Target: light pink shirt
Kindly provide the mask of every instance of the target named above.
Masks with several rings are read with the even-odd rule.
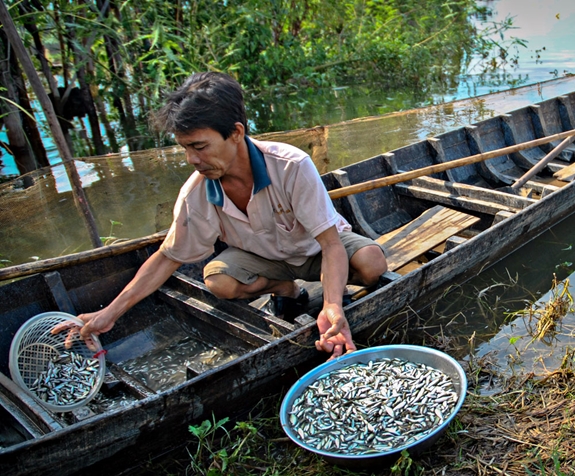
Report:
[[[288,144],[250,140],[262,153],[271,184],[251,195],[247,208],[247,216],[223,193],[223,207],[209,202],[204,176],[195,171],[181,189],[174,210],[174,221],[160,250],[169,258],[182,263],[198,262],[212,255],[216,238],[230,245],[272,260],[282,260],[294,265],[302,265],[308,257],[316,255],[321,249],[315,237],[335,225],[338,231],[350,231],[351,227],[343,217],[336,212],[317,171],[310,157],[302,151]],[[254,158],[249,155],[254,168]]]

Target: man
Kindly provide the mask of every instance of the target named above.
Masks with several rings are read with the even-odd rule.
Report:
[[[321,336],[315,347],[336,357],[356,349],[342,306],[342,298],[347,281],[365,285],[373,285],[387,268],[383,252],[377,243],[352,233],[349,224],[336,212],[310,157],[298,149],[286,144],[256,141],[247,136],[247,123],[241,87],[234,79],[224,74],[209,72],[194,74],[168,98],[166,105],[156,114],[154,122],[165,131],[174,133],[176,140],[185,150],[187,160],[196,170],[181,189],[174,211],[174,220],[163,244],[142,266],[134,278],[110,305],[100,311],[78,316],[86,323],[81,332],[83,336],[109,331],[120,316],[142,299],[158,289],[181,264],[202,261],[213,253],[216,239],[229,246],[204,268],[205,285],[220,299],[255,298],[270,292],[279,313],[281,305],[303,303],[308,293],[295,284],[295,279],[321,280],[324,292],[322,309],[317,322]]]

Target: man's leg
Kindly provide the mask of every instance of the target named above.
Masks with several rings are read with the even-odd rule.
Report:
[[[369,239],[351,232],[344,232],[339,235],[349,257],[349,278],[348,283],[366,286],[370,286],[377,283],[381,275],[387,271],[387,262],[382,249],[379,244]]]
[[[364,247],[357,251],[352,257],[350,261],[350,284],[358,284],[366,286],[370,286],[377,283],[380,276],[387,271],[387,263],[383,251],[379,245]]]
[[[293,281],[282,281],[269,279],[259,275],[254,282],[249,284],[244,284],[229,275],[223,274],[213,274],[204,278],[205,283],[209,290],[217,297],[221,299],[247,299],[256,298],[264,294],[270,293],[276,295],[295,299],[299,296],[300,290],[299,286]]]
[[[299,296],[300,289],[294,281],[295,277],[289,265],[280,261],[272,261],[236,248],[228,248],[221,253],[204,268],[204,281],[209,290],[217,297],[223,299],[246,299],[255,298],[268,293],[295,299]]]

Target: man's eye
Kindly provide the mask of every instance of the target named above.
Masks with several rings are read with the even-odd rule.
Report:
[[[206,146],[194,146],[194,149],[197,151],[203,150]]]

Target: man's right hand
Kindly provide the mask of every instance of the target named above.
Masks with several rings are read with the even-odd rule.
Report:
[[[91,313],[82,314],[77,317],[86,323],[82,328],[80,333],[82,337],[87,338],[91,333],[97,336],[112,329],[116,321],[116,320],[107,307],[99,311]]]
[[[353,342],[350,327],[344,315],[341,305],[330,305],[323,308],[318,317],[317,322],[320,335],[320,340],[316,341],[316,346],[317,350],[326,352],[332,354],[328,360],[332,360],[340,356],[344,353],[345,348],[345,354],[358,350]]]
[[[74,342],[79,336],[85,343],[90,350],[97,350],[94,342],[92,336],[97,336],[104,332],[108,331],[114,326],[115,322],[107,308],[97,312],[79,315],[78,318],[85,323],[81,328],[76,322],[71,321],[67,321],[57,325],[49,331],[54,335],[64,331],[68,331],[64,344],[66,349],[71,348]]]
[[[85,340],[89,338],[91,334],[97,336],[112,329],[117,319],[138,302],[158,289],[181,264],[168,258],[157,250],[140,268],[132,280],[113,301],[110,305],[97,312],[82,314],[77,317],[86,324],[80,330],[80,334]],[[72,332],[72,326],[65,323],[54,327],[51,333],[56,334],[68,328]],[[76,332],[79,326],[74,325]]]

